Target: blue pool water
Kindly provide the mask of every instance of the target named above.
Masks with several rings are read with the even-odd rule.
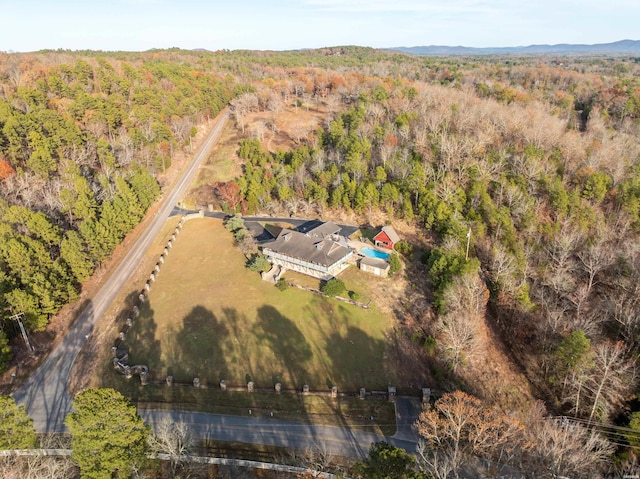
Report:
[[[366,256],[374,258],[385,259],[385,260],[391,255],[388,253],[380,252],[380,251],[370,248],[363,248],[361,251],[362,254]]]

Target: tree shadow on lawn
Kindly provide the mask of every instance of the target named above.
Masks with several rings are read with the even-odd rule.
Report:
[[[224,322],[231,328],[228,356],[229,361],[238,366],[245,373],[244,377],[240,376],[229,378],[232,385],[245,385],[254,379],[254,374],[251,351],[253,347],[251,344],[251,337],[247,334],[249,321],[245,314],[240,314],[235,308],[223,308]]]
[[[140,306],[139,315],[134,320],[132,326],[128,332],[127,338],[123,344],[127,347],[129,356],[128,365],[144,365],[148,366],[151,377],[158,378],[163,370],[163,364],[161,358],[161,344],[160,340],[156,339],[157,327],[154,316],[154,312],[149,301],[147,301]]]
[[[349,323],[350,312],[341,305],[336,306],[333,301],[323,297],[313,295],[308,305],[303,308],[305,312],[315,323],[320,331],[326,336],[330,334],[335,333],[347,327]]]
[[[258,309],[257,323],[253,330],[258,340],[267,342],[276,359],[281,362],[284,370],[262,371],[265,376],[271,374],[273,379],[282,378],[286,373],[294,384],[283,384],[284,387],[302,388],[303,384],[317,384],[316,378],[311,376],[307,369],[310,361],[314,358],[311,347],[300,330],[293,321],[284,316],[274,307],[266,305]]]
[[[339,389],[350,391],[356,391],[363,387],[368,390],[377,389],[381,390],[386,388],[389,384],[390,377],[386,372],[384,355],[386,347],[385,341],[372,338],[359,328],[349,327],[345,335],[336,332],[327,337],[326,351],[331,363],[332,378],[328,378],[328,382],[335,383]]]
[[[314,301],[321,301],[317,307],[306,307],[305,311],[317,326],[318,330],[324,335],[326,356],[329,362],[325,364],[325,369],[330,372],[330,377],[326,377],[326,383],[329,388],[335,385],[343,391],[356,391],[363,387],[369,390],[375,388],[387,387],[389,378],[395,377],[395,374],[388,374],[388,370],[394,370],[385,361],[388,344],[386,340],[375,339],[359,328],[350,325],[351,313],[348,308],[341,304],[336,305],[324,298],[314,298]]]
[[[216,385],[222,379],[226,379],[229,373],[225,356],[222,345],[228,338],[229,332],[225,325],[220,323],[212,312],[203,306],[198,305],[194,307],[188,315],[184,317],[182,329],[176,333],[170,332],[168,340],[170,346],[167,359],[167,374],[173,375],[177,381],[190,381],[199,376],[202,385]]]

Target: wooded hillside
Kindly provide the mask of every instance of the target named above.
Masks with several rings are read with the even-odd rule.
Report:
[[[303,108],[321,103],[335,114],[315,130],[292,136],[292,150],[271,152],[264,148],[271,124],[249,127],[238,154],[245,159],[244,174],[219,197],[222,206],[247,212],[276,211],[305,216],[352,210],[364,223],[381,213],[389,220],[401,218],[422,228],[430,245],[419,254],[429,277],[433,311],[406,306],[405,314],[417,320],[404,334],[424,343],[425,349],[436,351],[454,384],[473,384],[488,352],[481,336],[487,327],[500,338],[514,361],[553,411],[596,421],[615,420],[635,396],[639,325],[638,304],[640,204],[639,181],[640,86],[637,63],[634,59],[549,60],[468,60],[435,62],[381,55],[373,66],[365,55],[362,68],[343,67],[339,73],[316,68],[265,65],[252,71],[255,78],[268,73],[270,81],[234,100],[236,121],[244,130],[245,116],[254,111],[277,111],[272,90]],[[465,259],[468,233],[472,253]],[[482,394],[483,386],[477,385],[470,390]]]

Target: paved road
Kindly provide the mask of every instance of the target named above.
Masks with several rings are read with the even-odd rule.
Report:
[[[384,441],[412,452],[416,450],[416,443],[357,430],[353,430],[330,426],[314,425],[268,419],[221,415],[206,413],[151,410],[143,410],[139,413],[154,429],[165,421],[182,422],[188,425],[194,438],[262,444],[292,448],[319,450],[333,454],[361,458],[366,455],[372,442]]]
[[[165,199],[155,217],[110,277],[77,318],[60,344],[53,350],[42,364],[13,396],[18,403],[24,404],[38,432],[60,432],[65,430],[64,420],[71,407],[71,399],[67,387],[71,368],[86,338],[92,331],[97,321],[105,312],[115,297],[123,283],[127,280],[166,221],[174,207],[189,185],[200,165],[220,135],[229,115],[228,111],[224,111],[220,117],[204,143],[196,153],[190,165]]]
[[[395,401],[397,432],[393,437],[397,439],[417,443],[419,439],[419,436],[413,425],[418,418],[422,410],[422,401],[417,397],[397,396]]]

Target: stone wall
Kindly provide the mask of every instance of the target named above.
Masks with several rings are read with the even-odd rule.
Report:
[[[140,313],[140,309],[146,300],[148,294],[175,242],[186,220],[205,217],[202,210],[198,213],[183,216],[172,234],[152,270],[143,288],[138,294],[137,301],[127,316],[125,323],[122,327],[112,347],[113,366],[116,371],[128,378],[132,377],[132,375],[139,375],[142,384],[144,385],[148,383],[149,368],[145,365],[140,365],[128,366],[128,350],[124,346],[127,334]]]

